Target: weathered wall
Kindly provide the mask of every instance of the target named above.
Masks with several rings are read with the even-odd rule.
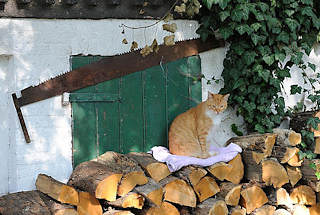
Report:
[[[66,181],[72,170],[71,106],[61,106],[61,96],[43,101],[23,107],[22,110],[31,139],[32,143],[26,145],[11,98],[11,94],[31,85],[35,85],[42,81],[55,76],[70,69],[70,56],[80,54],[109,56],[129,51],[130,44],[126,45],[120,43],[125,36],[130,43],[134,38],[141,47],[152,42],[154,36],[160,42],[167,33],[162,31],[161,23],[147,30],[125,30],[125,35],[121,34],[120,24],[124,23],[131,26],[144,26],[154,21],[130,20],[70,20],[0,19],[0,97],[1,101],[0,108],[0,134],[1,146],[0,155],[1,159],[0,166],[0,195],[9,192],[34,189],[34,184],[38,173],[46,173],[59,180]],[[213,74],[218,75],[222,72],[222,64],[225,53],[225,47],[201,54],[202,64],[202,72],[209,77]],[[195,33],[197,22],[177,20],[178,31],[175,38],[181,40],[197,37]],[[217,92],[219,86],[209,87],[203,84],[203,94],[205,99],[207,89],[211,87],[213,92]],[[226,135],[225,140],[232,134],[228,125],[225,125]],[[233,119],[232,115],[228,120]]]

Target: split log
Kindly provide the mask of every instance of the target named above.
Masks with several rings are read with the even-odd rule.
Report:
[[[215,202],[214,202],[209,212],[209,215],[228,215],[228,209],[226,204],[223,200],[219,200]]]
[[[293,130],[287,129],[283,129],[275,128],[277,129],[273,129],[273,133],[277,134],[277,142],[282,145],[291,146],[296,146],[301,143],[301,134],[299,133],[297,133]],[[300,132],[302,130],[300,130],[296,132]]]
[[[72,186],[80,190],[88,192],[95,197],[100,199],[104,199],[110,201],[116,200],[118,185],[122,176],[122,172],[116,171],[105,165],[94,161],[88,161],[82,163],[76,167],[69,179],[68,185]]]
[[[309,186],[305,185],[301,185],[295,188],[294,188],[290,195],[290,197],[293,203],[296,204],[313,205],[317,204],[316,203],[316,195],[312,188]]]
[[[242,208],[239,206],[236,207],[231,210],[231,215],[246,215],[246,211],[245,208]]]
[[[244,166],[242,162],[242,159],[240,154],[237,155],[237,156],[226,164],[227,163],[220,162],[208,167],[207,170],[214,176],[218,179],[222,181],[225,180],[229,181],[235,184],[239,184],[243,177],[244,173]]]
[[[286,151],[282,159],[281,160],[282,165],[284,163],[286,163],[294,157],[299,151],[299,149],[295,147],[286,147]]]
[[[264,160],[262,163],[262,179],[266,184],[267,185],[273,185],[274,188],[279,188],[283,185],[289,182],[289,178],[287,173],[285,169],[277,160],[270,159],[268,160]]]
[[[303,179],[307,181],[309,186],[312,187],[315,192],[320,192],[320,182],[317,178],[315,173],[320,171],[320,159],[308,160],[310,159],[305,159],[302,164],[301,168],[301,172],[303,176]],[[311,168],[311,164],[315,166],[315,169]]]
[[[176,203],[183,206],[195,207],[196,205],[196,196],[193,189],[183,180],[179,179],[177,179],[167,183],[164,187],[165,192],[164,196],[164,200],[171,202]]]
[[[295,154],[289,159],[287,163],[291,166],[296,167],[300,167],[302,164],[303,160],[300,160],[298,152],[301,150],[297,149]]]
[[[317,203],[317,204],[310,207],[309,210],[310,215],[320,215],[320,203]]]
[[[79,201],[78,192],[72,187],[62,183],[56,180],[51,177],[44,174],[39,174],[36,181],[36,186],[37,190],[41,191],[41,192],[46,194],[52,198],[62,203],[65,203],[73,205],[77,205]]]
[[[112,208],[109,208],[105,213],[104,211],[103,215],[134,215],[134,213],[130,212],[132,211],[122,210],[116,210]]]
[[[207,173],[207,172],[204,168],[193,166],[190,165],[190,166],[183,167],[183,168],[175,173],[176,176],[184,180],[189,183],[194,187]]]
[[[271,205],[265,205],[257,209],[253,212],[253,215],[273,215],[276,209],[277,208]]]
[[[164,178],[165,178],[171,174],[166,164],[164,163],[159,162],[153,158],[151,154],[145,153],[132,152],[126,155],[129,157],[139,163],[140,166],[146,171],[148,175],[156,181],[158,182]]]
[[[77,211],[79,215],[87,215],[91,214],[98,215],[102,215],[103,212],[102,207],[97,199],[89,193],[87,192],[79,192],[79,202],[77,206]]]
[[[5,215],[35,215],[33,214],[42,215],[49,215],[47,214],[60,215],[64,214],[67,215],[78,215],[77,211],[71,206],[65,205],[54,201],[47,196],[38,191],[29,191],[25,192],[21,192],[9,194],[4,196],[0,197],[0,214]]]
[[[221,198],[225,200],[226,204],[232,206],[236,206],[239,204],[240,196],[240,190],[241,192],[242,185],[238,185],[228,182],[224,182],[220,184],[220,191],[217,195],[217,198]]]
[[[145,184],[149,181],[148,180],[144,173],[142,169],[136,161],[122,154],[116,152],[110,151],[108,151],[96,158],[95,161],[96,161],[107,166],[111,169],[115,169],[115,171],[120,172],[124,175],[123,176],[119,185],[118,190],[118,194],[119,196],[123,196],[133,190],[133,188],[137,185],[141,185]]]
[[[51,215],[78,215],[78,213],[76,209],[73,206],[59,203],[55,201],[55,200],[44,194],[40,192],[39,193],[39,194],[41,198],[48,208],[51,213]]]
[[[276,191],[277,205],[284,205],[288,207],[291,207],[292,206],[292,202],[290,197],[287,191],[283,188],[280,188]]]
[[[277,209],[274,213],[273,215],[292,215],[290,212],[284,209]]]
[[[180,215],[179,211],[178,210],[175,206],[168,202],[163,202],[160,207],[152,207],[142,213],[144,215]]]
[[[152,178],[148,178],[148,183],[144,185],[135,187],[134,191],[144,196],[148,202],[148,204],[152,206],[152,204],[154,204],[158,206],[161,206],[163,197],[164,191],[161,185],[153,180]]]
[[[315,139],[315,143],[314,152],[316,154],[320,154],[320,137],[316,137]]]
[[[302,174],[300,168],[296,167],[293,167],[287,166],[287,172],[289,179],[290,182],[292,186],[293,188],[297,182],[302,178]]]
[[[196,193],[198,197],[200,202],[202,202],[207,199],[213,196],[217,193],[220,192],[220,189],[216,182],[213,178],[209,176],[205,176],[194,186],[194,190]]]
[[[292,215],[310,215],[309,210],[305,205],[301,205],[297,204],[299,205],[294,205],[292,213]]]
[[[114,201],[108,201],[107,204],[114,207],[125,208],[131,208],[142,209],[142,208],[144,205],[145,198],[141,195],[133,192],[130,192],[124,196]]]
[[[257,208],[259,208],[268,202],[268,199],[264,191],[259,187],[255,185],[252,186],[242,190],[241,192],[242,202],[241,200],[242,206],[246,208],[247,214],[251,213],[253,211]]]

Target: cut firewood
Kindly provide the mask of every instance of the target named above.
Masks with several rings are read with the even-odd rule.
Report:
[[[241,156],[239,153],[235,158],[228,162],[228,163],[230,170],[228,175],[226,175],[225,179],[235,184],[239,184],[242,179],[244,175],[244,167]]]
[[[151,154],[145,153],[132,152],[126,155],[129,157],[139,163],[140,166],[146,171],[148,175],[156,181],[158,182],[162,179],[165,178],[171,174],[166,164],[164,163],[159,162],[153,158]]]
[[[219,163],[216,163],[208,167],[207,170],[214,176],[218,179],[218,180],[223,181],[229,173],[229,172],[231,169],[227,163],[221,162],[217,162]]]
[[[211,209],[215,202],[216,202],[222,199],[210,198],[198,204],[197,205],[192,214],[199,215],[208,215]]]
[[[168,202],[163,202],[161,206],[159,207],[153,207],[148,209],[148,210],[142,213],[145,215],[180,215],[180,214],[178,210],[175,206]]]
[[[316,137],[315,139],[315,143],[314,152],[316,154],[320,154],[320,137]]]
[[[276,209],[277,208],[271,205],[265,205],[257,209],[253,212],[253,215],[273,215]]]
[[[262,206],[268,202],[268,199],[264,191],[259,187],[255,185],[252,186],[242,190],[241,192],[242,202],[243,206],[246,208],[247,214],[251,213],[253,211],[257,208],[258,208]]]
[[[188,166],[184,167],[180,170],[175,173],[176,176],[188,182],[193,186],[195,186],[207,173],[207,172],[204,168],[192,166]]]
[[[103,211],[102,212],[102,207],[97,199],[89,193],[87,192],[79,192],[79,202],[77,206],[77,211],[79,214],[80,215],[87,215],[89,214],[102,215]]]
[[[284,209],[277,209],[274,213],[273,215],[292,215],[290,212]]]
[[[76,209],[73,206],[59,203],[55,201],[55,200],[44,194],[40,192],[39,193],[39,194],[41,198],[48,208],[51,213],[51,215],[78,215],[78,213]]]
[[[202,202],[207,199],[213,196],[217,193],[220,192],[220,189],[216,182],[213,178],[209,176],[205,176],[194,186],[194,190],[196,193],[198,197],[200,202]]]
[[[283,188],[279,188],[276,193],[277,203],[277,205],[284,205],[288,207],[289,207],[293,204],[292,203],[291,199],[287,191]]]
[[[238,145],[243,149],[247,149],[252,150],[259,152],[265,153],[265,151],[267,155],[272,149],[271,145],[272,146],[273,146],[277,136],[276,134],[253,134],[251,135],[235,137],[234,137],[228,140],[226,144],[234,143]]]
[[[314,160],[305,159],[302,164],[301,168],[301,172],[303,176],[303,179],[307,181],[309,186],[312,187],[315,192],[320,192],[320,182],[317,178],[316,173],[320,171],[320,159],[312,159]],[[311,166],[311,165],[315,167],[314,168],[312,167]]]
[[[301,143],[301,135],[300,133],[296,133],[295,131],[287,129],[282,129],[276,128],[278,129],[273,129],[273,133],[277,134],[277,142],[280,144],[288,146],[295,146]]]
[[[290,183],[291,183],[291,184],[293,188],[295,184],[302,178],[302,174],[300,169],[297,167],[293,167],[287,166],[287,171]]]
[[[131,208],[142,209],[142,208],[144,205],[145,198],[141,195],[133,192],[130,192],[124,196],[114,201],[108,201],[107,204],[114,207],[127,208]]]
[[[289,182],[289,178],[287,173],[284,167],[276,160],[268,159],[270,160],[264,160],[262,163],[262,180],[268,185],[273,185],[274,188],[279,188],[283,185]]]
[[[222,162],[217,163],[207,168],[207,170],[219,180],[223,181],[224,180],[230,181],[231,182],[235,184],[239,184],[243,177],[244,173],[244,168],[240,154],[238,154],[235,158],[228,162],[227,164]]]
[[[78,192],[72,187],[62,183],[56,180],[51,177],[44,174],[39,174],[36,181],[36,186],[37,190],[41,191],[41,192],[46,194],[52,198],[62,203],[65,203],[73,205],[77,205],[79,201]]]
[[[238,206],[234,208],[232,208],[231,213],[231,215],[246,215],[246,209],[244,208],[240,208],[242,207]]]
[[[152,178],[148,178],[148,183],[144,185],[135,187],[134,191],[144,196],[149,203],[149,205],[155,204],[155,205],[159,206],[163,203],[162,202],[164,191],[161,185],[153,180]]]
[[[309,186],[305,185],[301,185],[293,189],[292,194],[291,192],[290,197],[293,203],[296,204],[313,205],[317,204],[316,203],[316,195],[312,188]]]
[[[21,192],[5,195],[0,197],[0,215],[29,215],[33,214],[42,215],[49,215],[47,214],[60,215],[64,214],[67,215],[78,215],[77,211],[71,206],[62,204],[54,201],[54,200],[38,191],[29,191],[25,192]]]
[[[182,205],[191,207],[195,207],[196,205],[196,196],[193,189],[183,180],[180,179],[176,179],[165,185],[164,190],[165,190],[164,199],[164,200]]]
[[[100,199],[104,199],[110,201],[116,200],[118,185],[122,176],[122,173],[120,173],[103,164],[93,161],[88,161],[82,163],[76,167],[69,179],[68,185],[72,186],[80,190],[88,192],[95,197]]]
[[[136,161],[122,154],[111,151],[108,151],[101,155],[97,158],[94,160],[105,165],[111,168],[115,169],[123,174],[123,176],[119,185],[118,190],[118,194],[119,196],[123,196],[132,191],[135,186],[137,185],[141,185],[145,184],[149,181],[148,180],[144,173],[142,169]]]
[[[320,215],[320,203],[317,203],[317,204],[310,207],[309,210],[310,215]]]
[[[299,149],[295,147],[286,147],[286,153],[285,153],[283,158],[281,160],[282,165],[283,163],[287,163],[295,154],[299,152]]]
[[[228,209],[226,204],[223,200],[219,200],[215,202],[214,202],[209,212],[209,215],[228,215]]]
[[[296,167],[300,167],[303,161],[304,160],[300,160],[298,152],[299,152],[299,149],[297,149],[295,154],[289,159],[287,163],[291,166]]]
[[[118,194],[119,196],[123,196],[130,192],[130,191],[134,189],[135,186],[139,185],[143,185],[147,183],[148,181],[148,179],[143,172],[133,171],[135,172],[131,172],[127,173],[123,178],[122,176],[121,182],[118,188]]]
[[[237,206],[239,203],[240,197],[240,193],[242,186],[243,185],[237,185],[230,182],[223,182],[221,183],[220,184],[220,192],[216,195],[218,199],[219,198],[224,199],[227,205],[233,206]]]
[[[253,159],[256,163],[257,164],[261,164],[259,163],[263,160],[264,156],[264,153],[260,153],[258,152],[252,151],[252,155]]]
[[[134,213],[130,212],[132,211],[124,210],[116,210],[112,208],[109,208],[105,213],[104,211],[103,215],[134,215]]]
[[[292,215],[310,215],[309,210],[305,205],[301,205],[297,204],[299,205],[294,205],[292,213]]]

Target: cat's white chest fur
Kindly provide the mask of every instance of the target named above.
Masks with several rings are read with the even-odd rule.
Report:
[[[213,150],[217,147],[224,147],[225,143],[223,137],[223,130],[221,126],[221,123],[225,114],[221,113],[218,114],[211,110],[207,110],[206,113],[207,116],[212,120],[213,124],[209,130],[208,133],[206,140],[207,142],[207,147],[209,147],[209,152]]]

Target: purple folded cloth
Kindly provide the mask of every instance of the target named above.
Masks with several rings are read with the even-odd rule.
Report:
[[[174,172],[180,169],[185,166],[192,165],[196,165],[205,167],[208,166],[212,165],[218,162],[227,162],[233,159],[237,154],[242,152],[242,148],[237,145],[233,143],[232,143],[225,147],[215,148],[215,151],[217,155],[204,159],[194,157],[174,155],[170,154],[169,150],[167,148],[160,146],[156,146],[151,149],[150,153],[152,153],[153,157],[157,160],[161,162],[165,162],[169,168],[170,172]]]

